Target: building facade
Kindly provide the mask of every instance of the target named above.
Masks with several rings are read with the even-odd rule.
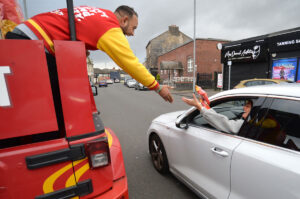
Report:
[[[223,78],[223,88],[226,90],[231,89],[242,80],[256,78],[261,78],[284,79],[296,82],[300,82],[300,71],[299,67],[300,53],[300,27],[296,28],[250,38],[245,39],[224,44],[221,51],[221,61],[224,65]]]
[[[158,64],[157,59],[158,61],[158,56],[167,52],[179,46],[188,42],[192,41],[192,39],[183,33],[179,31],[179,27],[175,25],[170,25],[168,31],[167,31],[161,34],[153,39],[149,41],[146,47],[146,60],[145,65],[153,75],[157,75]]]
[[[93,67],[94,65],[90,57],[88,55],[87,57],[87,61],[86,59],[87,63],[87,70],[89,78],[90,81],[94,82],[94,68]]]
[[[158,57],[158,70],[160,74],[160,78],[166,81],[170,82],[174,81],[179,82],[192,82],[193,80],[194,72],[193,68],[194,64],[193,49],[194,51],[194,40],[187,43],[165,53],[159,56]],[[200,39],[196,39],[196,69],[195,73],[197,76],[197,83],[199,84],[201,80],[206,80],[201,83],[209,84],[201,86],[208,87],[212,87],[215,72],[220,73],[222,72],[222,66],[220,62],[221,56],[220,52],[217,48],[217,44],[220,43],[228,42],[228,41],[216,39],[202,39],[198,38]]]

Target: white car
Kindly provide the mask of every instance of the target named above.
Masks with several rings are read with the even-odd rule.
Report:
[[[106,82],[108,84],[113,84],[113,80],[111,79],[107,79]]]
[[[118,79],[114,79],[114,83],[120,83],[120,80]]]
[[[137,81],[133,79],[129,79],[131,80],[127,80],[127,86],[130,88],[134,88],[136,83],[137,83]]]
[[[147,133],[149,149],[153,164],[156,170],[163,174],[169,171],[188,186],[198,195],[204,198],[233,199],[300,199],[300,84],[286,84],[284,85],[272,85],[252,87],[231,90],[218,93],[210,98],[211,106],[215,111],[225,115],[230,119],[237,119],[243,112],[243,105],[247,99],[253,100],[253,106],[249,115],[242,126],[238,134],[231,134],[219,131],[208,124],[202,117],[197,109],[191,107],[188,111],[175,112],[162,115],[153,120]]]

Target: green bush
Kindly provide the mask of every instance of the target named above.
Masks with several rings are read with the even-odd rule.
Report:
[[[159,81],[160,81],[160,76],[159,72],[156,76],[156,80]]]

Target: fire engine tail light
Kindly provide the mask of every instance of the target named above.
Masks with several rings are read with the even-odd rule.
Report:
[[[91,141],[86,143],[85,146],[86,151],[89,161],[90,168],[93,169],[109,165],[110,163],[110,155],[109,150],[108,141],[106,137],[103,137],[96,140]]]

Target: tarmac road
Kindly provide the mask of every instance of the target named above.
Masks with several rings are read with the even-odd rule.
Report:
[[[132,199],[185,199],[199,198],[193,192],[171,175],[163,176],[158,173],[153,166],[148,151],[148,144],[146,138],[146,132],[152,120],[156,117],[164,113],[180,110],[188,109],[189,107],[181,101],[181,95],[173,94],[174,100],[173,104],[169,104],[153,91],[138,91],[133,88],[127,88],[121,83],[109,84],[107,88],[105,87],[98,88],[99,95],[95,97],[97,107],[101,113],[100,115],[103,121],[105,126],[110,127],[118,137],[122,146],[123,154],[125,163],[125,167],[128,179],[129,197]],[[190,93],[185,93],[185,95],[190,95]]]

